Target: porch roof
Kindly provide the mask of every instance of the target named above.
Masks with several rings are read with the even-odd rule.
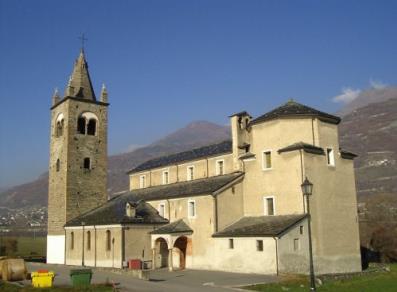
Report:
[[[169,224],[162,226],[159,228],[149,233],[154,234],[163,234],[182,233],[191,233],[194,231],[184,222],[185,221],[181,219],[179,220],[178,220]]]
[[[305,214],[300,214],[298,215],[288,215],[266,216],[257,216],[243,217],[239,220],[231,225],[216,233],[211,236],[215,237],[253,237],[257,236],[260,237],[277,236],[296,224],[308,216]]]

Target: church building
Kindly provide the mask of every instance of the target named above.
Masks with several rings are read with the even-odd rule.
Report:
[[[361,264],[355,180],[353,164],[354,154],[340,148],[338,134],[339,117],[319,111],[291,100],[273,110],[255,118],[245,111],[230,115],[231,140],[147,161],[128,172],[131,190],[108,200],[107,190],[107,118],[108,94],[104,86],[97,101],[91,82],[83,50],[76,62],[63,98],[54,93],[51,111],[51,138],[49,176],[47,263],[122,268],[132,259],[141,260],[146,268],[167,268],[171,271],[186,268],[262,274],[295,273],[304,274],[309,272],[309,246],[308,219],[311,223],[314,268],[317,274],[361,271]],[[307,177],[313,185],[309,214],[307,202],[300,187]]]

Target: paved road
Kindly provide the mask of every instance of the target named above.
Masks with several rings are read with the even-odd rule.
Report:
[[[118,283],[122,291],[162,291],[166,292],[171,291],[179,292],[194,291],[192,292],[210,291],[214,292],[219,291],[229,291],[235,287],[256,283],[271,282],[277,281],[277,276],[271,276],[252,274],[244,274],[210,271],[192,270],[188,270],[169,272],[163,269],[161,270],[151,271],[150,277],[151,281],[146,281],[135,278],[128,274],[121,274],[106,270],[94,270],[92,283],[103,283],[107,281]],[[72,269],[81,268],[76,266],[50,265],[35,263],[27,263],[29,272],[41,269],[47,269],[53,271],[57,274],[54,285],[70,285],[69,271]]]

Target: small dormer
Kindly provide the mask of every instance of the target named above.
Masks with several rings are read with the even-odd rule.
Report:
[[[127,201],[125,210],[126,212],[126,216],[131,218],[136,217],[136,210],[137,204],[133,202],[128,202]]]

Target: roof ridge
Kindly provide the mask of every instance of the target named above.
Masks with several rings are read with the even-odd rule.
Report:
[[[285,103],[266,113],[254,119],[250,123],[251,126],[257,123],[275,119],[283,117],[311,116],[317,117],[322,121],[335,124],[339,124],[341,120],[340,118],[334,115],[321,111],[309,106],[299,103],[292,99]]]

